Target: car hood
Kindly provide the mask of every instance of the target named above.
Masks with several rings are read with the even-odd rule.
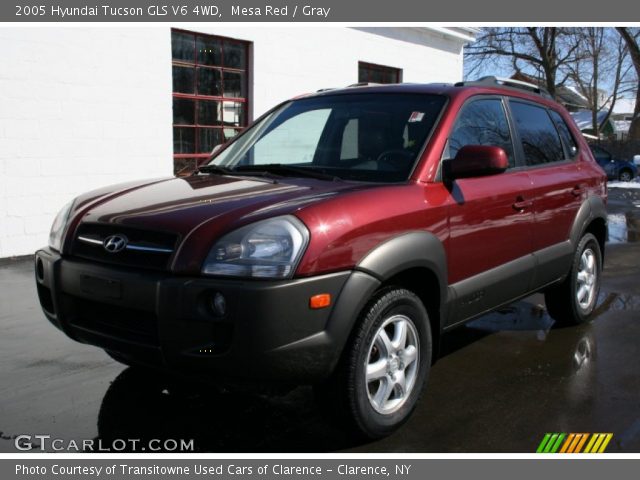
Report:
[[[271,178],[210,175],[198,175],[189,177],[164,179],[114,187],[110,190],[106,189],[78,198],[75,211],[76,223],[97,223],[176,233],[182,238],[186,238],[196,230],[214,222],[216,230],[226,230],[267,217],[291,213],[305,205],[333,196],[343,191],[364,188],[361,184],[301,178]]]

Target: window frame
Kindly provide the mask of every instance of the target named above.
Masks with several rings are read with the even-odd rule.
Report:
[[[565,165],[573,163],[578,157],[579,150],[573,158],[567,158],[567,149],[555,123],[549,112],[552,110],[549,106],[523,98],[510,96],[504,96],[506,105],[513,128],[513,141],[516,142],[516,157],[518,158],[516,170],[520,171],[527,170],[533,170],[541,168],[548,168],[554,166]],[[525,104],[542,109],[545,111],[550,121],[553,126],[562,148],[564,158],[561,160],[533,165],[527,165],[526,158],[522,142],[511,107],[512,102]]]
[[[516,145],[516,138],[514,134],[514,127],[511,115],[511,112],[503,95],[489,94],[484,94],[480,93],[472,96],[466,99],[456,114],[451,124],[441,155],[435,179],[435,181],[443,182],[442,173],[442,167],[444,162],[451,159],[447,154],[449,147],[449,140],[453,131],[458,121],[466,109],[469,105],[478,101],[489,100],[497,100],[501,103],[503,111],[508,127],[511,141],[514,160],[514,166],[509,166],[505,172],[511,172],[516,170],[522,168],[520,155]]]
[[[172,155],[175,170],[176,166],[176,160],[189,159],[196,159],[196,167],[211,157],[211,151],[205,152],[199,152],[200,137],[199,130],[213,130],[220,131],[224,140],[224,129],[232,129],[236,131],[235,138],[250,124],[251,91],[249,91],[252,72],[251,55],[251,42],[213,34],[209,34],[176,28],[170,28],[170,34],[177,33],[193,36],[194,54],[193,63],[179,59],[174,59],[171,53],[172,85],[171,99],[185,99],[194,101],[194,109],[195,113],[194,124],[173,123],[173,114],[172,118],[172,136],[174,128],[189,128],[194,130],[194,147],[195,153],[177,153],[173,151]],[[242,109],[242,120],[239,127],[220,125],[202,125],[197,123],[198,101],[210,101],[219,102],[223,110],[225,103],[233,103],[240,104]],[[197,86],[198,82],[197,76],[198,68],[202,68],[219,71],[221,76],[222,91],[220,95],[199,95]],[[221,56],[220,65],[200,64],[198,56],[198,38],[218,40],[221,44],[220,50]],[[173,67],[183,67],[194,68],[194,93],[175,92],[173,88]],[[224,66],[224,42],[242,45],[244,49],[244,69]],[[238,73],[244,75],[243,84],[240,90],[244,89],[245,97],[224,97],[224,72]]]
[[[372,182],[361,180],[350,180],[348,181],[377,185],[407,185],[420,180],[416,174],[424,161],[427,150],[442,120],[449,108],[451,100],[450,96],[445,94],[428,94],[435,96],[442,97],[443,103],[436,118],[421,147],[418,149],[416,159],[408,175],[406,180],[391,182]],[[250,128],[246,128],[222,147],[212,153],[204,164],[214,164],[222,166],[226,166],[226,164],[216,164],[217,157],[221,155],[237,141],[240,141],[242,137],[254,127],[278,110],[289,104],[299,99],[290,99],[282,102],[264,113],[253,122],[251,123]],[[326,130],[323,135],[327,134]],[[326,95],[331,97],[331,94]]]
[[[400,68],[360,61],[358,61],[358,83],[381,83],[379,82],[372,82],[371,80],[367,79],[364,80],[360,79],[360,69],[365,68],[371,71],[371,70],[380,72],[391,73],[395,75],[395,82],[386,82],[382,84],[387,84],[402,83],[403,70]],[[366,75],[370,77],[370,74]]]
[[[565,160],[576,160],[581,152],[580,143],[576,139],[570,125],[567,121],[565,117],[561,112],[557,110],[552,108],[547,108],[548,112],[551,119],[554,125],[558,131],[560,138],[562,144],[565,152]],[[557,124],[553,117],[553,113],[557,114],[564,123],[571,138],[575,146],[576,150],[572,157],[571,150],[569,145],[565,145],[562,135],[560,135],[559,129]]]

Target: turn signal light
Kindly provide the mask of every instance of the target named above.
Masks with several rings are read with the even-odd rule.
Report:
[[[320,294],[312,296],[309,301],[309,305],[311,309],[319,309],[328,307],[331,303],[331,295],[327,293],[323,294]]]

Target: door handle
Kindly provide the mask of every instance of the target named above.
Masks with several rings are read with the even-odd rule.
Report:
[[[525,200],[523,196],[518,196],[515,202],[512,207],[516,210],[521,211],[532,206],[534,201],[530,200]]]
[[[578,197],[582,195],[585,190],[585,188],[581,185],[575,185],[571,191],[571,193],[572,195]]]

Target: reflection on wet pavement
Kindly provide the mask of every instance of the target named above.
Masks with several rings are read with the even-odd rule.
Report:
[[[632,242],[636,242],[640,241],[640,211],[638,212],[614,213],[609,214],[607,219],[608,225],[608,236],[607,241],[612,244]]]
[[[640,242],[611,245],[607,251],[603,285],[594,322],[575,327],[557,328],[546,312],[542,295],[535,295],[480,318],[443,336],[441,357],[432,369],[426,391],[410,421],[392,437],[366,444],[350,438],[340,425],[329,422],[315,403],[312,388],[305,387],[279,394],[234,393],[146,374],[117,364],[99,350],[67,339],[47,323],[36,304],[31,263],[25,260],[0,267],[0,452],[15,452],[13,438],[21,434],[47,434],[68,440],[129,438],[193,439],[196,451],[221,452],[312,452],[335,451],[384,452],[533,452],[545,431],[614,432],[608,452],[640,452],[640,364],[637,353],[640,342]],[[630,222],[626,216],[628,243]]]

